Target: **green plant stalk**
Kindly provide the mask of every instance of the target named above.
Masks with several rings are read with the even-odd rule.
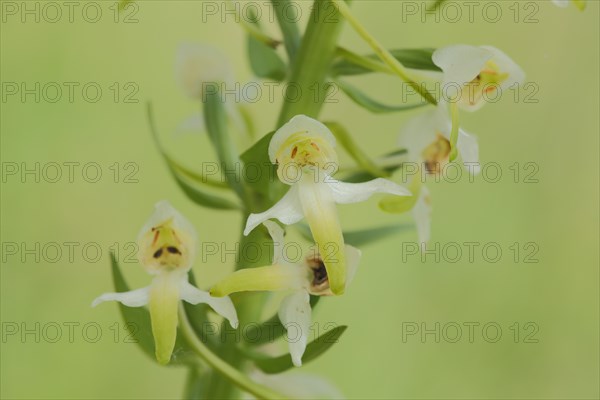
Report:
[[[331,21],[331,0],[315,0],[312,14],[299,49],[291,66],[291,81],[302,90],[302,96],[299,100],[294,97],[286,96],[279,118],[278,127],[295,115],[302,113],[313,117],[317,116],[325,100],[325,82],[337,45],[337,41],[341,28],[342,19],[338,17],[335,22]],[[233,398],[235,386],[228,383],[232,382],[239,388],[249,392],[260,398],[282,398],[279,394],[268,392],[256,393],[261,387],[248,380],[241,371],[244,367],[243,357],[236,356],[235,341],[229,341],[223,345],[223,360],[210,352],[206,360],[206,347],[200,342],[196,349],[200,356],[212,367],[221,373],[211,380],[211,386],[208,392],[210,398]],[[271,247],[264,245],[271,241],[263,228],[256,228],[248,237],[241,235],[236,268],[249,268],[268,265],[271,256],[268,251]],[[255,322],[259,320],[265,297],[263,293],[240,293],[232,295],[242,327],[249,321]],[[253,202],[246,200],[247,211],[242,214],[244,225],[250,211],[262,211],[268,207],[267,199]],[[251,244],[262,249],[261,257],[251,257],[247,247]],[[200,341],[188,330],[192,346]],[[218,153],[226,153],[215,144]],[[316,92],[319,96],[315,97],[315,87],[321,89]]]
[[[290,63],[293,63],[300,44],[301,38],[299,29],[296,23],[297,16],[294,12],[295,8],[290,6],[291,2],[290,0],[271,0],[280,29],[283,35],[286,52]],[[290,15],[292,11],[295,15]]]
[[[240,14],[237,5],[238,1],[230,0],[230,3],[233,5],[236,19],[242,27],[246,32],[260,42],[261,42],[270,47],[275,48],[282,42],[270,37],[259,29],[256,25],[246,20],[245,16]]]
[[[334,6],[332,0],[315,0],[306,31],[295,60],[292,65],[290,79],[285,94],[283,107],[280,113],[277,125],[278,128],[296,115],[303,114],[316,119],[325,101],[327,94],[326,78],[337,47],[337,43],[343,21],[337,13],[332,15],[331,10]]]
[[[438,103],[435,99],[429,92],[410,77],[409,73],[403,65],[386,49],[374,38],[354,16],[347,5],[343,0],[331,0],[338,10],[350,24],[354,29],[367,43],[385,64],[389,66],[391,70],[395,72],[399,77],[405,81],[418,93],[431,104],[435,105]]]
[[[260,399],[284,399],[285,397],[278,393],[264,386],[258,384],[249,379],[245,374],[232,367],[231,365],[224,361],[206,347],[197,337],[183,309],[180,305],[179,314],[181,330],[186,340],[190,345],[196,354],[202,359],[212,368],[228,378],[234,385]]]

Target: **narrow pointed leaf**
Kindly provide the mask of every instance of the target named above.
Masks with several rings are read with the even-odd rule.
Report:
[[[423,48],[421,49],[400,49],[390,50],[390,53],[402,64],[407,68],[413,69],[435,71],[442,71],[433,62],[431,58],[435,49],[431,48]],[[373,70],[358,64],[346,58],[342,58],[335,62],[332,67],[332,73],[335,76],[350,75],[357,75],[374,72]],[[379,58],[374,54],[369,54],[364,56],[376,60]]]
[[[346,243],[355,247],[361,247],[378,241],[381,239],[413,229],[413,225],[407,224],[396,224],[394,225],[384,226],[367,229],[351,231],[345,231],[343,234]],[[309,241],[313,240],[309,227],[304,224],[297,224],[296,227],[302,236]],[[402,196],[393,196],[397,198]]]
[[[228,210],[240,209],[239,205],[232,201],[223,197],[209,193],[191,185],[187,182],[171,167],[170,171],[177,184],[190,200],[199,205],[210,208]]]
[[[389,176],[399,169],[406,160],[399,158],[401,156],[407,153],[406,149],[399,149],[384,156],[382,160],[375,163],[379,169],[385,171],[387,177]],[[356,183],[365,182],[377,178],[378,176],[364,169],[359,169],[355,170],[347,170],[338,172],[342,181],[350,183]]]
[[[426,102],[414,104],[396,105],[387,105],[379,102],[371,98],[359,89],[347,83],[342,82],[338,80],[336,84],[346,95],[358,105],[374,113],[389,113],[409,110],[421,107],[430,104]]]
[[[438,10],[446,0],[435,0],[427,9],[428,12],[433,12]]]
[[[257,77],[281,81],[285,78],[287,66],[278,54],[273,46],[269,46],[252,35],[248,35],[247,43],[248,53],[251,69]],[[249,23],[259,29],[259,24],[258,19],[252,8],[250,8]]]
[[[336,138],[337,142],[342,145],[342,146],[360,167],[377,177],[383,177],[388,176],[386,172],[375,165],[354,140],[347,130],[340,124],[335,122],[326,122],[325,124],[332,132]]]
[[[256,143],[243,153],[240,157],[246,168],[246,172],[244,176],[247,186],[257,193],[272,201],[280,198],[283,193],[287,190],[287,186],[280,182],[277,176],[277,166],[271,163],[268,153],[268,147],[274,132],[270,132],[257,141]],[[265,210],[256,210],[260,212]]]
[[[231,135],[232,133],[228,125],[228,118],[225,104],[219,91],[218,85],[215,85],[212,92],[207,92],[203,103],[206,126],[207,131],[224,172],[224,176],[227,183],[246,204],[249,203],[248,196],[242,176],[244,169],[237,150]]]
[[[276,51],[276,50],[259,41],[249,34],[248,39],[248,54],[251,68],[254,74],[258,77],[272,80],[280,82],[285,78],[287,66]]]
[[[337,326],[327,332],[308,344],[305,352],[302,358],[303,366],[317,358],[331,348],[336,343],[347,328],[347,326]],[[255,354],[251,355],[254,359],[256,366],[264,372],[270,374],[277,374],[288,370],[294,367],[290,353],[277,357],[271,358],[263,355]]]
[[[196,182],[203,182],[205,178],[181,167],[170,158],[164,150],[160,142],[153,116],[152,108],[150,103],[147,104],[147,115],[151,133],[154,140],[169,169],[169,170],[177,184],[187,196],[190,200],[199,205],[206,207],[220,209],[239,209],[239,205],[228,199],[211,193],[198,187],[194,186],[186,180],[186,177],[191,180],[192,179]],[[215,186],[212,184],[206,184],[210,186]]]

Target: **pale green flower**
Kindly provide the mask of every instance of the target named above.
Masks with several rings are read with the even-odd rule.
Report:
[[[286,328],[293,326],[295,330],[295,340],[289,340],[289,348],[293,363],[299,367],[302,363],[302,356],[306,348],[311,319],[310,295],[331,295],[330,280],[323,260],[318,252],[307,258],[305,262],[294,264],[288,262],[284,256],[284,230],[274,222],[265,220],[264,224],[268,229],[274,244],[274,252],[271,266],[267,266],[238,270],[211,288],[210,293],[214,296],[224,296],[234,292],[249,291],[286,291],[290,292],[282,301],[279,308],[278,315],[281,322]],[[346,244],[344,253],[347,264],[347,273],[346,286],[350,283],[356,272],[361,254],[359,250]]]
[[[269,155],[271,162],[278,165],[277,173],[280,180],[290,186],[289,190],[273,207],[259,214],[250,214],[244,232],[245,236],[263,222],[270,219],[276,219],[287,225],[293,224],[306,217],[314,239],[324,259],[332,292],[337,295],[342,294],[345,288],[347,263],[344,247],[344,241],[335,204],[346,204],[364,201],[376,193],[387,193],[399,196],[410,196],[410,191],[388,180],[380,178],[362,183],[345,183],[331,178],[338,168],[335,138],[328,128],[318,121],[303,115],[297,115],[275,132],[269,146]]]
[[[498,93],[502,94],[505,90],[524,81],[525,73],[513,60],[500,50],[491,46],[475,46],[460,44],[448,46],[438,49],[433,53],[432,60],[443,72],[443,79],[442,86],[445,94],[450,97],[449,101],[457,101],[460,108],[469,111],[476,111],[484,105],[487,99],[495,99]]]
[[[155,205],[155,211],[142,228],[138,236],[138,258],[141,264],[153,278],[150,286],[128,292],[103,294],[93,301],[92,306],[108,301],[117,301],[129,307],[149,306],[157,360],[164,365],[169,362],[175,343],[178,320],[178,307],[180,299],[192,304],[207,303],[218,313],[229,320],[232,327],[236,328],[238,324],[237,314],[229,297],[216,298],[188,283],[188,272],[191,268],[195,259],[197,242],[197,234],[192,224],[188,221],[166,201],[161,201]]]
[[[214,92],[216,88],[220,90],[225,89],[229,96],[222,95],[225,110],[234,127],[244,135],[247,129],[239,106],[243,103],[238,82],[236,82],[233,67],[227,56],[217,48],[206,44],[187,42],[181,44],[178,49],[175,61],[175,77],[181,89],[189,98],[203,102],[208,94]],[[177,128],[177,132],[192,131],[205,131],[205,117],[198,111],[183,120]]]
[[[449,161],[451,125],[445,103],[440,103],[436,108],[418,115],[407,121],[400,131],[399,146],[408,150],[409,161],[415,163],[418,167],[409,187],[414,196],[406,199],[392,198],[385,198],[380,202],[380,206],[383,210],[393,213],[402,213],[411,210],[414,219],[420,243],[426,243],[430,240],[431,226],[431,196],[429,190],[425,184],[425,178],[429,175],[442,175]],[[479,148],[477,137],[459,128],[458,133],[457,148],[467,171],[473,175],[480,173]]]

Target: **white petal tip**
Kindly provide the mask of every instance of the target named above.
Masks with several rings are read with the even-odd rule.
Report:
[[[239,321],[237,320],[229,320],[230,325],[233,329],[237,329],[239,326]]]
[[[95,307],[99,304],[103,302],[100,298],[98,298],[92,301],[94,302],[91,303],[91,307]]]

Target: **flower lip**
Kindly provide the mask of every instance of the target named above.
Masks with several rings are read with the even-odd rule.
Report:
[[[444,136],[437,131],[435,140],[423,150],[422,154],[424,166],[428,174],[437,174],[441,173],[443,167],[447,163],[451,148],[450,141]]]
[[[166,201],[161,201],[155,205],[155,211],[140,231],[138,238],[138,259],[148,272],[152,274],[176,269],[186,271],[190,269],[195,257],[197,235],[193,225]]]
[[[332,295],[329,285],[329,281],[326,267],[324,262],[318,254],[310,255],[306,260],[306,264],[311,271],[311,275],[309,287],[309,293],[316,295]]]

